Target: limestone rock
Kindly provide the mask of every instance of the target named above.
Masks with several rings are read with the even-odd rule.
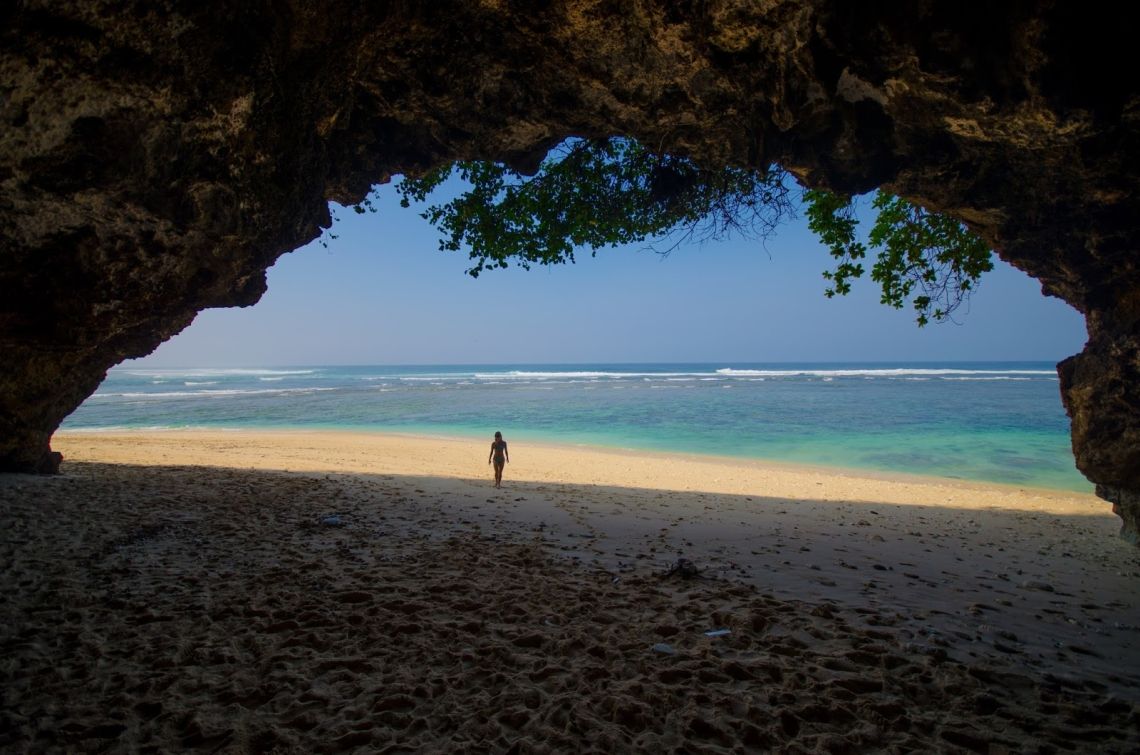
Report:
[[[0,12],[0,469],[50,468],[49,439],[55,428],[122,359],[146,355],[208,307],[249,306],[264,292],[266,267],[328,226],[327,200],[352,204],[389,176],[463,158],[496,158],[531,170],[550,147],[570,135],[628,135],[711,166],[781,164],[809,185],[849,192],[883,186],[932,210],[949,212],[971,224],[1001,255],[1086,315],[1090,339],[1086,350],[1059,367],[1078,466],[1114,503],[1135,535],[1140,479],[1140,278],[1136,251],[1140,213],[1140,110],[1128,27],[1105,5],[1053,2],[974,5],[947,2],[862,4],[823,0],[714,0],[708,3],[462,0],[413,3],[303,2],[79,0],[23,0]]]

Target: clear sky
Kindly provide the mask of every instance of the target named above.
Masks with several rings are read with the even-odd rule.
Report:
[[[1087,338],[1082,317],[1060,300],[1043,297],[1035,280],[1000,261],[953,322],[917,328],[912,310],[894,310],[879,303],[878,285],[868,279],[857,280],[850,296],[826,299],[823,272],[831,260],[801,218],[785,225],[765,244],[743,238],[681,247],[665,258],[641,245],[579,254],[576,265],[488,271],[475,280],[466,275],[467,254],[438,252],[438,232],[413,209],[400,208],[391,185],[379,189],[378,213],[363,215],[338,207],[331,237],[283,256],[268,273],[269,291],[255,307],[202,311],[192,326],[134,365],[151,367],[489,363],[1044,360],[1054,362],[1079,351]]]

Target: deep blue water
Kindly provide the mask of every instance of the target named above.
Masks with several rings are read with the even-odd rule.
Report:
[[[391,431],[488,438],[498,429],[515,445],[530,440],[766,459],[1085,491],[1093,488],[1075,469],[1069,441],[1069,425],[1060,401],[1057,377],[1052,363],[978,363],[522,365],[470,366],[327,366],[261,369],[143,369],[126,366],[113,369],[101,388],[64,422],[64,429],[135,428],[311,428]]]

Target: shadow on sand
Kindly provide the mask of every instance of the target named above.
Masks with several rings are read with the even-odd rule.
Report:
[[[514,482],[497,492],[484,480],[73,463],[60,478],[10,476],[0,479],[3,579],[0,610],[0,748],[13,751],[160,750],[327,752],[924,751],[1004,752],[1071,751],[1132,752],[1140,748],[1135,609],[1125,597],[1136,555],[1114,542],[1102,519],[1067,518],[1068,540],[1049,535],[1057,524],[1027,512],[975,511]],[[663,578],[666,567],[683,556],[702,569],[698,579]]]

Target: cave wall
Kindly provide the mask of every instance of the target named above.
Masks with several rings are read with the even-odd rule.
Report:
[[[527,169],[566,136],[631,135],[660,150],[689,154],[706,165],[783,165],[807,184],[851,193],[879,186],[970,223],[1000,254],[1087,316],[1087,349],[1058,366],[1078,465],[1136,534],[1140,504],[1140,281],[1137,266],[1138,98],[1131,71],[1126,25],[1105,12],[1073,3],[1013,2],[976,7],[948,2],[618,1],[511,2],[507,0],[372,3],[223,0],[211,3],[23,0],[0,11],[0,469],[51,470],[50,435],[117,362],[144,355],[185,327],[202,308],[252,305],[265,290],[265,270],[280,255],[309,242],[329,223],[327,200],[351,204],[392,175],[462,158],[494,158]]]

